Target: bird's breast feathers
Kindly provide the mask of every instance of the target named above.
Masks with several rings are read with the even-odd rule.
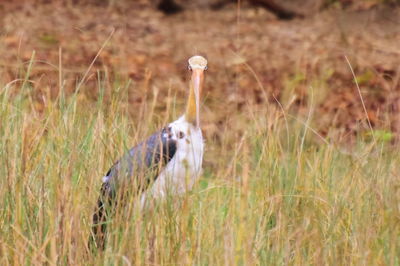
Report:
[[[160,173],[150,191],[153,197],[163,197],[168,193],[179,194],[183,193],[191,189],[194,183],[201,173],[204,145],[201,129],[186,121],[185,117],[183,116],[168,125],[169,138],[173,139],[176,143],[176,152],[174,156]]]

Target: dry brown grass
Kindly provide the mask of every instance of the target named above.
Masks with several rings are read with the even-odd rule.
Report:
[[[170,18],[148,10],[121,10],[70,6],[57,9],[49,5],[17,10],[4,16],[0,47],[0,177],[0,264],[135,264],[342,264],[399,264],[400,244],[399,233],[399,155],[388,143],[393,115],[390,111],[398,89],[398,29],[385,28],[370,17],[363,25],[362,15],[353,19],[344,14],[326,13],[305,21],[279,22],[264,11],[244,7],[239,13],[233,7],[214,12],[190,11]],[[98,195],[101,177],[112,163],[127,149],[180,113],[186,93],[186,58],[195,53],[207,54],[210,63],[202,109],[202,118],[207,146],[203,176],[193,191],[179,201],[173,198],[143,213],[130,205],[112,220],[109,244],[103,254],[88,254],[86,247],[90,226],[90,217]],[[344,54],[348,57],[354,69],[366,107],[364,111]],[[370,120],[376,141],[371,143],[365,112]],[[340,139],[353,141],[345,153]],[[346,23],[334,27],[339,20]],[[369,24],[368,31],[360,30]]]
[[[32,55],[32,51],[36,52],[34,66],[30,78],[35,82],[34,99],[39,110],[46,98],[55,99],[59,92],[59,76],[58,65],[62,62],[62,81],[67,94],[71,94],[85,71],[110,33],[114,32],[111,40],[95,63],[81,91],[82,96],[95,100],[97,96],[97,70],[106,81],[106,99],[115,84],[126,84],[129,79],[128,95],[132,109],[144,102],[144,87],[158,87],[161,99],[158,103],[161,109],[169,86],[181,98],[184,94],[184,80],[187,56],[196,53],[206,54],[210,61],[206,99],[208,126],[224,125],[227,118],[247,104],[264,108],[270,104],[278,106],[274,97],[289,111],[296,115],[307,116],[312,87],[314,91],[314,105],[320,115],[314,117],[313,125],[322,135],[336,139],[353,140],[367,128],[365,113],[360,102],[351,72],[344,58],[348,57],[358,77],[370,120],[375,129],[389,129],[396,117],[392,112],[396,107],[399,90],[399,78],[398,63],[400,55],[397,45],[400,37],[397,18],[398,10],[381,9],[346,13],[333,10],[305,20],[279,21],[265,10],[250,8],[244,4],[238,13],[234,4],[218,11],[192,10],[169,18],[150,9],[127,8],[123,9],[92,6],[77,6],[54,3],[50,5],[30,5],[4,14],[1,42],[0,74],[5,82],[11,81],[20,76],[19,70],[25,68]],[[217,132],[206,130],[211,136]]]

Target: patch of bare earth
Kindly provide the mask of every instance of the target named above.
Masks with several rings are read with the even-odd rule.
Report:
[[[228,5],[217,11],[205,10],[189,10],[171,17],[145,7],[110,8],[95,6],[77,6],[53,3],[38,5],[27,5],[7,11],[3,9],[0,42],[0,73],[2,80],[11,81],[21,77],[21,69],[25,69],[35,50],[35,61],[30,77],[34,84],[34,93],[39,109],[47,97],[56,98],[60,90],[59,65],[62,65],[62,85],[70,94],[74,89],[106,40],[111,37],[92,68],[81,92],[84,97],[96,99],[97,95],[97,73],[101,73],[106,79],[107,92],[111,91],[116,81],[123,83],[131,79],[129,98],[132,110],[144,100],[145,88],[149,82],[151,88],[160,88],[160,106],[166,104],[162,100],[170,88],[180,96],[185,95],[186,59],[194,53],[205,54],[209,60],[206,90],[205,126],[206,134],[214,135],[222,128],[228,125],[235,128],[234,118],[246,113],[249,105],[261,110],[277,105],[277,99],[286,111],[304,118],[309,114],[309,108],[313,108],[313,126],[324,136],[351,141],[359,133],[368,131],[367,117],[374,128],[389,128],[400,133],[400,121],[397,117],[400,106],[399,64],[400,60],[400,10],[387,7],[377,7],[362,11],[329,10],[309,18],[281,21],[266,10],[245,5],[239,10],[233,5]],[[347,57],[357,77],[367,112],[362,108],[361,99],[346,58]]]

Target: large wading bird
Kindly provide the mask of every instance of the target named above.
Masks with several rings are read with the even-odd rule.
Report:
[[[127,193],[141,194],[141,207],[145,206],[146,201],[151,198],[156,199],[163,198],[168,195],[182,194],[191,189],[201,172],[204,144],[200,124],[200,97],[203,81],[203,74],[207,67],[207,60],[201,56],[193,56],[188,60],[191,77],[186,112],[178,119],[152,135],[146,140],[131,149],[118,161],[112,166],[104,177],[100,194],[93,218],[92,232],[89,243],[91,248],[104,248],[106,237],[108,220],[118,207],[122,205]]]

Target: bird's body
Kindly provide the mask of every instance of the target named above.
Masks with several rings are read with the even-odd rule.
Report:
[[[146,140],[131,149],[118,161],[114,164],[103,178],[101,193],[93,218],[92,236],[90,243],[94,243],[96,247],[104,247],[107,221],[119,204],[123,203],[126,192],[141,193],[141,207],[145,206],[148,199],[161,199],[168,195],[178,195],[191,190],[196,180],[200,176],[203,158],[204,145],[199,118],[199,100],[203,79],[203,72],[206,68],[207,62],[202,56],[195,56],[189,59],[189,66],[192,71],[192,75],[186,112],[178,119],[152,135]]]
[[[186,120],[185,116],[183,116],[168,125],[172,133],[172,138],[176,143],[176,151],[173,157],[166,165],[158,176],[153,185],[142,197],[142,205],[147,197],[157,198],[163,198],[170,193],[174,195],[182,194],[192,189],[193,185],[200,175],[203,157],[204,144],[201,129],[197,128]]]

